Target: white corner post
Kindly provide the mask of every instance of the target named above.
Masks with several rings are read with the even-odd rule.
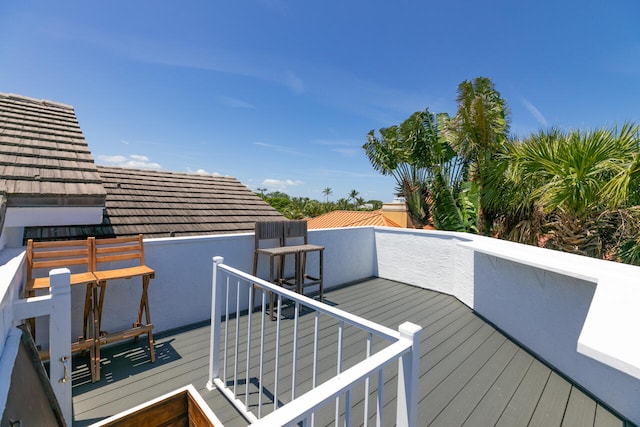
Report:
[[[49,344],[50,350],[50,381],[57,398],[67,425],[72,425],[72,390],[71,371],[72,367],[71,354],[71,306],[70,283],[70,271],[66,268],[51,270],[50,275],[51,297],[50,328],[50,340]]]
[[[209,391],[215,388],[214,381],[219,375],[220,332],[221,319],[222,313],[222,286],[218,286],[218,273],[219,267],[224,261],[223,257],[215,256],[213,260],[212,287],[211,320],[210,343],[210,350],[209,377],[206,386]]]
[[[420,342],[422,327],[409,322],[405,322],[399,326],[399,331],[402,339],[412,341],[411,350],[403,355],[399,360],[398,372],[397,411],[397,425],[412,427],[417,427],[417,398],[419,378],[420,346]]]
[[[70,270],[65,268],[51,270],[49,274],[51,290],[50,294],[23,299],[19,299],[13,303],[13,322],[21,322],[26,319],[49,315],[49,340],[50,370],[49,377],[51,385],[67,425],[73,424],[71,371],[72,367],[71,354],[71,306],[70,283]]]

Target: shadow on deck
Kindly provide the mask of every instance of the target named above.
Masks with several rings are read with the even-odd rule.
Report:
[[[375,278],[325,292],[326,302],[352,313],[394,329],[407,320],[424,327],[422,335],[418,414],[419,424],[424,426],[493,425],[513,426],[528,425],[623,426],[624,422],[600,404],[521,348],[476,315],[466,306],[450,296],[387,280]],[[209,365],[209,321],[156,335],[156,363],[150,363],[146,341],[122,344],[104,348],[102,352],[102,380],[91,384],[87,357],[74,357],[73,385],[74,425],[84,426],[186,385],[192,383],[225,426],[244,426],[248,424],[217,390],[209,391],[205,388]],[[333,425],[332,409],[317,415],[316,425]],[[385,407],[395,408],[395,396],[388,392],[385,396]],[[392,425],[393,410],[386,410],[384,425]],[[250,392],[256,395],[259,390],[257,380],[251,379]],[[292,308],[283,309],[284,323],[293,315]],[[286,403],[289,397],[285,390],[277,398]],[[270,390],[265,387],[263,396],[269,399]],[[301,335],[313,331],[301,329]]]

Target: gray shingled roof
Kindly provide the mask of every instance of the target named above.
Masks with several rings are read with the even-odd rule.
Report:
[[[98,169],[107,190],[107,215],[116,235],[125,235],[143,233],[147,236],[191,235],[246,232],[253,231],[255,222],[260,220],[285,219],[282,215],[234,178],[217,176],[105,167],[99,166]]]
[[[96,166],[79,126],[72,106],[10,94],[0,93],[0,207],[55,206],[97,206],[105,208],[103,224],[69,226],[29,227],[25,229],[24,239],[53,240],[83,238],[89,236],[104,237],[137,235],[141,233],[148,237],[162,237],[250,232],[254,230],[254,222],[262,220],[283,220],[283,216],[234,178],[202,175]]]
[[[81,238],[90,235],[98,237],[135,235],[141,233],[148,237],[163,237],[253,232],[255,222],[263,220],[285,220],[282,215],[234,178],[228,177],[98,166],[98,170],[107,191],[105,218],[102,225],[69,227],[32,227],[25,230],[25,238],[32,238],[40,240]]]
[[[7,194],[7,206],[104,206],[106,193],[86,142],[78,124],[73,107],[68,105],[10,94],[0,93],[0,193]]]

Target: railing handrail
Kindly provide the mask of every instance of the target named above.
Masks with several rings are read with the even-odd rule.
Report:
[[[374,334],[388,340],[396,340],[400,339],[400,332],[368,320],[361,317],[317,301],[313,299],[256,277],[232,267],[222,263],[218,265],[219,268],[237,276],[277,294],[281,294],[287,298],[313,308],[313,309],[343,321],[351,325],[359,327],[366,331]]]
[[[270,426],[297,423],[309,415],[322,404],[338,396],[349,389],[354,387],[360,380],[394,362],[401,356],[409,351],[412,345],[412,341],[402,339],[390,345],[322,384],[302,395],[295,400],[295,405],[287,404],[250,425],[255,426]]]
[[[413,427],[417,426],[417,397],[419,370],[421,327],[409,322],[402,323],[396,331],[286,289],[226,265],[222,257],[214,257],[212,292],[211,338],[208,389],[218,388],[230,401],[253,425],[293,425],[301,421],[305,426],[310,419],[313,426],[316,412],[335,399],[335,420],[340,419],[340,401],[344,395],[344,425],[350,425],[352,413],[352,390],[364,382],[365,396],[369,395],[369,378],[377,372],[378,377],[377,408],[377,426],[381,425],[383,417],[384,368],[394,361],[398,362],[396,405],[396,418],[398,425]],[[277,319],[275,370],[275,383],[273,387],[273,397],[274,411],[260,419],[262,404],[259,397],[257,417],[248,407],[251,358],[250,353],[252,337],[252,303],[255,284],[262,289],[262,328],[260,334],[260,354],[263,354],[264,322],[267,291],[277,295],[279,313],[283,297],[293,300],[295,305],[292,381],[292,399],[288,404],[278,405],[278,355],[280,332],[280,314]],[[314,339],[313,384],[311,390],[297,397],[295,393],[296,375],[295,363],[297,343],[298,313],[302,305],[316,312]],[[316,386],[318,323],[320,313],[338,322],[337,372],[336,376]],[[345,323],[367,333],[366,357],[347,370],[342,370],[343,330]],[[236,394],[238,368],[241,286],[247,286],[249,302],[246,343],[246,359],[244,403]],[[228,322],[230,318],[229,296],[232,277],[237,279],[235,293],[236,305],[235,338],[231,338],[233,345],[232,373],[227,377]],[[385,348],[371,354],[371,340],[373,336],[381,337],[390,341]],[[259,396],[262,396],[262,376],[263,362],[260,356],[258,382]],[[220,378],[221,341],[224,340],[223,372]],[[365,420],[368,416],[368,396],[364,404]],[[223,270],[226,274],[226,287],[220,279]],[[223,316],[226,320],[224,333],[220,330]],[[226,379],[231,377],[233,386],[229,387]]]

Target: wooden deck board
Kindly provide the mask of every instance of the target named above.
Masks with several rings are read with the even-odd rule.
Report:
[[[476,407],[465,421],[464,425],[469,427],[481,425],[496,425],[501,415],[520,384],[533,360],[529,354],[519,348],[512,359],[507,365],[495,382],[484,395]]]
[[[600,405],[598,404],[596,408],[596,414],[594,423],[594,427],[623,427],[624,425],[623,421],[616,417]]]
[[[406,320],[422,325],[418,416],[421,425],[505,425],[561,425],[563,418],[568,425],[579,425],[582,408],[589,407],[591,424],[601,427],[623,426],[620,420],[510,341],[454,298],[443,294],[381,279],[372,279],[354,285],[325,291],[326,303],[395,329]],[[107,347],[101,352],[103,379],[96,384],[91,383],[85,359],[77,356],[74,360],[73,381],[74,425],[86,425],[185,385],[193,384],[226,427],[244,426],[248,424],[217,390],[206,390],[209,361],[209,325],[204,323],[164,333],[155,334],[156,363],[150,363],[146,340]],[[300,347],[297,354],[298,378],[296,385],[296,396],[311,388],[311,346],[302,346],[312,342],[314,315],[303,311],[300,317]],[[337,344],[335,321],[322,318],[320,325],[320,354],[325,357],[319,367],[319,382],[334,376]],[[344,369],[362,360],[365,335],[348,327],[344,331]],[[392,425],[395,414],[395,387],[397,367],[395,363],[385,370],[384,425]],[[265,377],[262,387],[273,392],[274,380],[273,366],[276,322],[266,321]],[[282,318],[281,363],[292,363],[293,323],[290,318]],[[362,421],[365,397],[364,387],[358,387],[352,394],[355,425]],[[280,378],[279,401],[288,402],[291,398],[291,376],[285,372]],[[336,405],[329,405],[317,414],[316,425],[332,425]],[[256,405],[258,396],[256,383],[250,383],[249,404]],[[248,316],[240,316],[240,337],[245,336]],[[252,326],[257,327],[261,321],[260,311],[252,312]],[[246,349],[239,348],[239,364],[246,365]],[[257,378],[257,361],[252,358],[251,379]],[[372,379],[369,394],[375,396],[378,380]],[[254,357],[259,353],[259,345],[252,342],[251,351]],[[293,317],[293,307],[285,306],[282,313]],[[235,319],[229,321],[230,334],[234,335]],[[244,376],[237,388],[244,391]],[[370,417],[376,401],[370,400]],[[274,409],[266,408],[263,415]]]
[[[594,424],[596,408],[596,403],[577,388],[576,387],[572,387],[562,423],[562,427],[577,427]]]
[[[548,380],[529,425],[533,427],[538,426],[543,426],[547,427],[552,426],[561,425],[562,420],[567,404],[571,389],[571,384],[566,381],[553,371]]]

